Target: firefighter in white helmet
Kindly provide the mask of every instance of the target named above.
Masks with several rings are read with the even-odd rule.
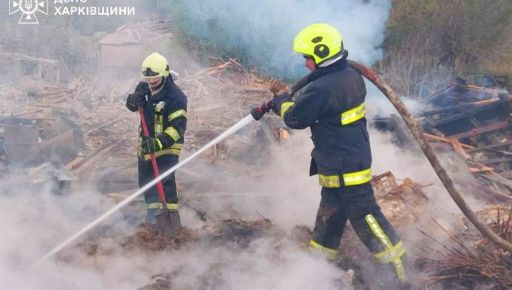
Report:
[[[135,112],[142,106],[150,137],[144,137],[142,130],[139,126],[139,135],[137,148],[139,181],[139,186],[143,186],[155,178],[150,159],[150,154],[154,154],[158,165],[159,171],[163,172],[177,164],[180,153],[184,143],[184,139],[187,123],[187,97],[174,82],[166,58],[160,54],[155,52],[144,59],[141,68],[141,74],[142,80],[137,86],[134,93],[130,94],[127,99],[126,105],[129,110]],[[167,206],[171,213],[171,222],[181,227],[180,217],[178,210],[178,197],[175,174],[173,173],[162,180]],[[146,222],[155,223],[155,216],[163,206],[159,200],[156,185],[143,194],[147,208]]]

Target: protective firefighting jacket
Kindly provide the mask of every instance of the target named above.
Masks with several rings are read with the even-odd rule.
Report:
[[[147,100],[143,108],[145,117],[150,137],[155,137],[159,139],[163,146],[162,150],[155,152],[155,157],[159,157],[165,155],[179,155],[183,146],[187,122],[187,99],[185,95],[176,85],[171,77],[167,77],[164,86],[159,92],[153,96],[148,84],[144,82],[140,82],[135,89],[136,93],[146,94]],[[137,148],[139,158],[146,160],[150,160],[150,154],[142,155],[141,145],[143,132],[141,127],[139,127],[139,142]],[[128,109],[136,112],[137,108],[130,107],[127,103]]]
[[[293,89],[290,95],[285,95],[277,98],[274,104],[287,126],[293,129],[301,129],[310,128],[314,145],[310,170],[310,175],[319,174],[319,182],[323,187],[334,188],[364,184],[371,180],[371,155],[368,132],[366,127],[365,108],[366,89],[362,76],[347,64],[346,57],[326,67],[319,67],[298,83]]]

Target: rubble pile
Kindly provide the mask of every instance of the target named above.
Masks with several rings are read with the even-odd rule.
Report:
[[[159,228],[155,225],[143,223],[139,226],[134,234],[130,236],[119,236],[116,245],[120,245],[120,247],[110,248],[114,245],[111,242],[105,243],[100,242],[104,239],[111,241],[112,237],[109,233],[104,233],[95,238],[94,242],[90,241],[76,244],[76,247],[82,252],[89,256],[109,255],[115,252],[124,252],[128,253],[135,250],[140,251],[173,251],[178,250],[185,246],[196,242],[221,245],[228,243],[234,243],[241,247],[246,247],[253,240],[262,237],[267,237],[282,238],[286,235],[285,231],[272,224],[270,220],[266,219],[250,221],[239,219],[226,219],[214,224],[205,225],[201,228],[192,230],[185,228],[181,231],[179,235],[171,239],[167,239],[159,234]],[[60,257],[65,259],[65,257],[77,249],[73,249],[69,253],[65,253]]]
[[[187,116],[189,126],[186,137],[187,146],[189,151],[194,151],[249,114],[250,109],[262,103],[265,96],[270,96],[269,89],[273,80],[254,71],[247,70],[239,63],[233,59],[226,61],[216,58],[210,58],[212,66],[193,75],[178,79],[177,83],[189,98],[189,108]],[[213,148],[211,154],[213,158],[222,158],[221,150],[228,152],[236,149],[224,143]],[[265,134],[273,140],[278,138],[277,126],[272,123],[265,122],[270,126]],[[247,148],[252,144],[242,138],[237,145]]]
[[[200,247],[207,244],[209,248],[223,247],[227,245],[244,249],[248,247],[251,242],[261,238],[271,239],[273,248],[278,252],[290,248],[282,243],[293,243],[296,249],[308,251],[307,245],[311,236],[311,229],[306,226],[298,225],[287,231],[275,225],[268,219],[249,220],[239,219],[225,219],[213,223],[209,222],[201,228],[192,230],[185,227],[178,236],[172,239],[167,239],[160,235],[156,226],[141,224],[132,236],[117,236],[113,242],[112,232],[105,232],[91,240],[80,243],[59,255],[59,259],[66,261],[71,260],[84,266],[88,266],[97,258],[103,256],[122,255],[131,255],[142,252],[152,253],[161,251],[170,252],[186,250],[191,247]],[[390,171],[380,176],[374,177],[372,183],[376,190],[379,205],[394,224],[401,228],[415,223],[425,208],[427,198],[420,185],[409,179],[397,180]],[[371,258],[362,244],[358,242],[354,232],[349,226],[342,244],[343,259],[337,262],[340,269],[351,272],[352,277],[343,277],[347,280],[363,285],[369,282],[362,269],[357,267],[357,261]],[[153,277],[154,282],[139,289],[181,289],[173,287],[173,280],[179,273],[161,273]],[[219,269],[214,267],[201,277],[208,281],[216,277]],[[77,252],[82,253],[83,257],[75,261]],[[224,261],[218,261],[220,268]],[[340,271],[340,276],[345,272]],[[174,271],[180,271],[179,267]]]
[[[466,163],[469,171],[486,187],[486,191],[501,200],[510,200],[512,193],[512,97],[505,89],[480,87],[461,83],[455,83],[425,99],[431,108],[418,114],[414,117],[420,122],[427,138],[438,151],[454,150]],[[402,121],[395,114],[388,117],[380,117],[375,119],[377,129],[393,131],[396,142],[404,146],[410,146],[412,140]]]
[[[269,90],[272,80],[245,69],[236,61],[232,59],[226,62],[221,63],[221,59],[211,59],[213,66],[198,73],[178,80],[177,83],[184,91],[189,98],[189,108],[188,119],[191,126],[189,137],[191,146],[195,146],[203,144],[212,139],[212,137],[223,131],[230,125],[235,123],[242,118],[246,116],[251,108],[262,103],[263,99],[262,97],[269,94]]]
[[[77,77],[64,86],[47,83],[41,83],[5,90],[12,98],[0,98],[7,103],[0,108],[0,170],[7,170],[10,164],[30,165],[52,162],[66,171],[69,183],[93,184],[109,198],[119,200],[137,188],[135,148],[137,135],[138,116],[123,107],[126,97],[137,83],[137,79],[129,79],[107,89],[97,85],[97,81]],[[194,163],[179,171],[179,191],[185,193],[181,200],[182,205],[193,209],[203,221],[215,222],[197,230],[183,229],[180,235],[169,241],[160,236],[156,228],[142,224],[134,235],[117,237],[115,242],[101,242],[113,237],[106,233],[96,235],[93,240],[83,242],[59,255],[59,259],[85,265],[89,258],[142,251],[162,251],[171,252],[196,243],[231,243],[244,248],[252,241],[261,237],[273,237],[278,250],[281,239],[288,238],[305,247],[312,231],[306,226],[297,226],[288,233],[265,218],[254,221],[236,219],[215,221],[192,202],[194,194],[216,191],[226,194],[233,188],[243,188],[243,182],[237,177],[247,175],[263,179],[273,172],[261,172],[241,161],[251,160],[254,167],[258,166],[256,156],[267,156],[269,148],[265,145],[286,140],[288,135],[278,117],[265,118],[215,146]],[[511,109],[512,95],[500,89],[484,88],[456,83],[430,97],[431,109],[416,115],[428,137],[437,150],[453,150],[466,162],[468,171],[479,178],[484,200],[510,201],[512,197],[512,150]],[[180,78],[176,82],[189,98],[188,123],[183,158],[195,151],[248,114],[251,108],[261,104],[265,95],[270,95],[271,79],[241,66],[237,61],[211,58],[211,67]],[[503,253],[493,245],[481,239],[469,225],[465,231],[454,233],[439,225],[434,236],[429,229],[419,228],[431,238],[443,232],[449,238],[445,241],[434,240],[433,244],[415,245],[432,251],[418,254],[416,258],[419,267],[431,273],[430,281],[472,287],[485,283],[503,289],[512,287],[509,275],[512,263],[509,253]],[[409,228],[425,217],[429,198],[422,189],[428,185],[420,185],[409,179],[397,180],[390,171],[373,177],[372,182],[378,202],[383,212],[399,230]],[[512,237],[511,211],[497,206],[497,209],[479,213],[495,231],[510,242]],[[411,144],[408,132],[397,116],[375,119],[376,128],[393,131],[398,143],[407,146]],[[343,242],[342,254],[356,262],[366,251],[360,247],[349,228]],[[156,282],[141,289],[172,289],[172,274],[165,273],[155,278]],[[210,168],[219,163],[226,172],[234,173],[231,180],[218,178],[221,173]],[[76,250],[84,254],[85,259],[76,262],[73,258]],[[356,274],[361,277],[365,274],[359,269]],[[211,269],[211,276],[215,277],[216,269]]]
[[[374,189],[376,198],[383,213],[393,225],[397,225],[401,227],[412,224],[418,221],[423,214],[425,206],[428,202],[428,197],[421,189],[429,185],[421,185],[416,183],[409,178],[406,178],[401,181],[397,181],[393,173],[388,171],[372,178],[372,185]]]
[[[426,99],[427,109],[415,115],[423,130],[426,138],[438,152],[455,152],[467,166],[461,170],[466,170],[476,178],[467,182],[475,189],[473,193],[482,203],[480,207],[487,208],[478,212],[479,218],[504,239],[510,242],[511,218],[509,204],[512,198],[512,95],[502,88],[481,87],[465,83],[460,80]],[[441,284],[443,289],[467,288],[474,289],[508,289],[512,287],[510,276],[512,268],[510,253],[505,252],[490,241],[484,240],[474,227],[462,216],[463,225],[455,219],[443,216],[443,220],[448,220],[453,227],[445,227],[433,217],[429,226],[421,225],[418,229],[425,237],[425,241],[415,246],[415,261],[419,269],[427,274],[426,284]],[[375,118],[375,124],[378,129],[392,132],[395,142],[401,146],[410,148],[413,143],[408,130],[397,116]],[[505,206],[489,206],[496,203],[504,203]]]
[[[108,89],[98,86],[95,80],[87,81],[78,76],[65,86],[59,86],[41,81],[26,88],[19,88],[15,100],[4,99],[11,104],[0,109],[0,160],[6,165],[10,163],[37,164],[53,160],[49,158],[47,152],[38,148],[46,146],[46,140],[52,138],[53,151],[71,152],[59,160],[74,178],[88,184],[91,180],[100,185],[100,191],[107,192],[129,190],[137,187],[136,181],[135,150],[138,119],[137,115],[127,110],[124,106],[125,99],[137,83],[136,79],[129,79]],[[260,104],[264,95],[269,93],[270,79],[244,68],[235,60],[212,59],[212,66],[189,76],[181,77],[176,82],[189,98],[188,123],[184,156],[196,150],[249,113],[250,108]],[[242,156],[246,152],[254,152],[250,139],[239,134],[235,147],[233,142],[219,144],[205,154],[209,161],[224,158],[229,154]],[[66,135],[53,138],[55,134],[46,129],[64,121],[67,125],[67,130],[61,129]],[[272,124],[267,121],[265,126],[268,139],[280,138],[277,127],[271,129]],[[16,140],[13,135],[28,136],[29,140]],[[26,130],[32,135],[10,133]],[[198,175],[188,170],[189,175]],[[21,143],[28,143],[23,147]],[[34,157],[27,160],[27,156]]]

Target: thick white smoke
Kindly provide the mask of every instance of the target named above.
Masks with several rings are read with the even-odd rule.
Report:
[[[151,282],[151,275],[173,272],[172,278],[177,289],[201,289],[197,281],[213,269],[217,268],[222,281],[208,289],[339,289],[340,285],[345,285],[342,271],[318,257],[290,242],[283,242],[277,251],[274,242],[266,239],[256,240],[246,249],[206,244],[196,248],[186,248],[174,253],[157,253],[151,256],[144,254],[101,256],[87,263],[73,261],[65,262],[52,261],[27,273],[24,267],[113,205],[94,192],[79,191],[71,196],[59,196],[44,188],[37,189],[10,187],[1,193],[0,202],[2,237],[0,241],[0,277],[2,288],[35,289],[135,289]],[[250,63],[277,77],[293,78],[306,73],[302,67],[302,58],[292,52],[293,37],[304,27],[315,22],[324,22],[335,26],[342,34],[350,58],[370,65],[381,57],[380,46],[384,38],[385,24],[391,8],[391,1],[327,1],[297,0],[269,1],[198,0],[194,1],[179,1],[187,21],[186,29],[196,37],[212,41],[227,48],[238,49],[247,55]],[[272,220],[274,224],[289,232],[294,225],[306,225],[312,229],[320,197],[320,188],[317,177],[308,177],[309,155],[312,148],[308,131],[295,132],[292,139],[278,147],[272,149],[272,155],[260,157],[269,159],[263,170],[268,173],[265,180],[245,175],[245,188],[232,188],[233,198],[219,199],[213,194],[199,198],[221,217],[230,218],[223,209],[236,208],[239,216],[247,219],[261,218],[260,214]],[[435,178],[426,161],[415,153],[404,153],[391,144],[388,136],[372,131],[371,137],[374,154],[374,175],[391,169],[400,178],[408,177],[428,184]],[[131,228],[125,224],[124,215],[120,214],[105,223],[103,231],[121,232]],[[185,208],[183,222],[188,227],[197,229],[205,225]],[[169,59],[188,59],[187,49],[169,52]],[[48,56],[59,47],[53,41],[51,48],[43,49]],[[0,184],[5,190],[9,176],[1,176]],[[126,108],[112,106],[112,113]],[[98,52],[88,50],[83,58]],[[225,170],[220,163],[214,170]],[[382,106],[368,102],[368,107]],[[31,33],[37,32],[37,27],[31,27]],[[18,33],[21,39],[28,36]],[[186,69],[186,63],[179,66]]]
[[[391,7],[391,1],[366,1],[354,0],[342,1],[332,0],[324,1],[302,0],[286,0],[282,1],[262,0],[250,0],[241,2],[233,0],[199,0],[197,1],[178,1],[183,10],[183,28],[198,38],[207,40],[218,46],[247,57],[249,63],[254,65],[264,72],[270,73],[277,77],[285,77],[290,78],[297,77],[304,72],[301,68],[303,58],[293,53],[293,39],[299,31],[308,25],[319,22],[331,24],[339,30],[342,35],[345,46],[351,58],[367,64],[372,64],[382,57],[380,46],[384,39],[384,31]]]

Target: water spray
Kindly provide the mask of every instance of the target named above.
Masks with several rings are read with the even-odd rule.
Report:
[[[214,145],[233,134],[250,123],[255,119],[250,115],[247,116],[221,134],[188,157],[163,173],[161,175],[145,185],[131,195],[96,219],[68,238],[62,242],[45,255],[28,267],[32,268],[39,265],[46,260],[53,256],[64,248],[72,243],[84,234],[92,229],[111,215],[131,202],[137,197],[178,169],[186,164]]]

